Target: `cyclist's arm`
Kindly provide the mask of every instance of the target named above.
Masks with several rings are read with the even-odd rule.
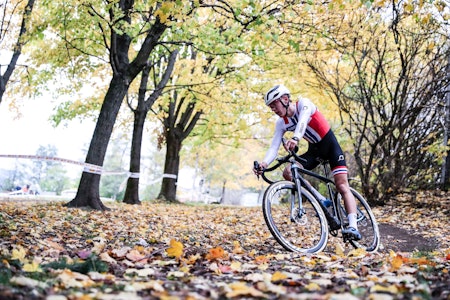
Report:
[[[270,148],[267,150],[266,155],[261,164],[266,164],[265,168],[266,167],[272,163],[275,159],[277,156],[279,147],[280,147],[285,130],[282,125],[282,119],[278,119],[276,123],[275,131]]]
[[[304,136],[309,121],[311,117],[316,110],[316,106],[309,100],[305,98],[300,98],[297,104],[297,109],[298,122],[294,132],[294,136],[300,139]]]

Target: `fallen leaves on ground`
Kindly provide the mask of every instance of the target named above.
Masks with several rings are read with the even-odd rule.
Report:
[[[410,228],[439,240],[439,248],[432,252],[409,251],[400,253],[390,249],[390,242],[382,239],[383,247],[378,253],[369,253],[343,244],[341,239],[331,237],[324,252],[315,254],[287,253],[272,237],[266,227],[260,208],[150,203],[135,206],[118,203],[108,203],[111,211],[101,212],[82,209],[69,209],[58,203],[0,202],[0,298],[17,299],[21,298],[96,299],[213,299],[236,298],[279,299],[402,299],[421,298],[448,299],[450,282],[450,253],[448,212],[430,207],[414,208],[403,203],[394,207],[375,208],[374,212],[378,220]]]

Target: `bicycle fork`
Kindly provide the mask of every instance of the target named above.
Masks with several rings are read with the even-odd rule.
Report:
[[[300,220],[301,221],[305,224],[307,220],[302,219],[302,218],[305,214],[305,212],[303,208],[303,201],[301,191],[301,187],[302,185],[298,175],[298,171],[299,166],[294,163],[291,163],[291,173],[294,179],[294,182],[296,187],[298,198],[298,206],[296,209],[295,204],[295,191],[293,190],[291,195],[290,208],[290,216],[291,222],[296,222],[297,224]]]

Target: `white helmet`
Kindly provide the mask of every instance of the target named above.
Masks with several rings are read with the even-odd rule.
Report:
[[[269,105],[274,101],[278,99],[285,94],[290,95],[290,92],[284,85],[280,84],[275,86],[267,92],[264,98],[266,106],[267,105]]]

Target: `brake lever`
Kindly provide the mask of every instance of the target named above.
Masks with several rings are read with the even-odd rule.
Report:
[[[289,155],[290,154],[293,154],[298,152],[299,148],[298,146],[295,146],[294,150],[288,150]],[[282,143],[285,149],[286,149],[286,142],[287,142],[286,138],[282,137]]]
[[[258,162],[259,161],[254,161],[254,168],[255,170],[259,170],[260,166]],[[256,174],[257,176],[258,181],[260,176],[259,175],[259,174]]]

